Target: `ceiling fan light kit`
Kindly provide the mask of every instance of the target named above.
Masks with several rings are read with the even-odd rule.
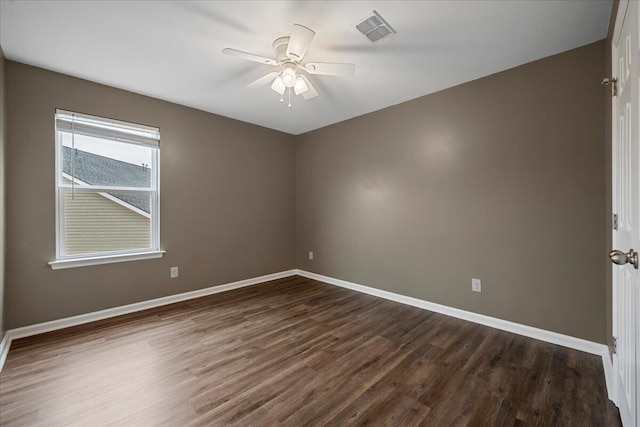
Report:
[[[272,45],[277,59],[268,58],[230,48],[222,49],[223,54],[237,57],[271,66],[280,67],[280,71],[272,72],[250,83],[247,87],[260,87],[271,83],[271,89],[281,95],[280,102],[282,102],[285,91],[289,90],[289,103],[287,107],[291,107],[291,88],[296,95],[300,95],[306,100],[316,97],[318,93],[303,72],[315,75],[342,76],[353,76],[355,72],[355,64],[339,63],[315,63],[301,64],[302,60],[308,49],[316,33],[312,30],[302,25],[294,24],[292,34],[288,37],[281,37],[275,40]]]

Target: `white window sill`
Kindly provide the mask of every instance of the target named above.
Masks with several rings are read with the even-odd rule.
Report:
[[[160,258],[164,255],[165,251],[161,250],[159,251],[151,251],[135,253],[111,255],[106,255],[89,257],[57,260],[48,263],[53,270],[71,268],[114,263],[149,259]]]

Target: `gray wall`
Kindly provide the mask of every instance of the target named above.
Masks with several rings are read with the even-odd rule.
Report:
[[[11,178],[6,184],[7,253],[6,262],[6,327],[13,328],[183,292],[295,268],[295,165],[294,136],[18,63],[7,60],[5,69],[8,115],[6,157],[6,172]],[[56,108],[157,126],[161,131],[161,245],[168,253],[161,259],[53,271],[47,263],[55,258],[54,113]],[[180,266],[180,278],[169,279],[170,266]]]
[[[605,124],[604,89],[599,83],[605,74],[605,41],[601,41],[392,107],[298,136],[296,147],[296,175],[297,267],[329,276],[602,343],[606,343],[605,234]],[[483,279],[483,293],[471,293],[471,278]],[[316,253],[313,262],[307,259],[308,250]]]
[[[4,313],[5,300],[4,296],[5,280],[5,156],[6,115],[5,98],[5,58],[2,50],[0,47],[0,341],[4,335],[5,330]]]

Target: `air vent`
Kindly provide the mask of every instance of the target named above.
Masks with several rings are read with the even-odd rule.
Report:
[[[377,11],[374,11],[354,25],[355,29],[367,38],[370,42],[375,43],[388,37],[396,33],[396,32]]]

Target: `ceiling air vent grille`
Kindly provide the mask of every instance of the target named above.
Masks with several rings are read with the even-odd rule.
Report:
[[[375,43],[396,33],[396,32],[376,10],[355,24],[356,30],[366,37],[370,42]]]

